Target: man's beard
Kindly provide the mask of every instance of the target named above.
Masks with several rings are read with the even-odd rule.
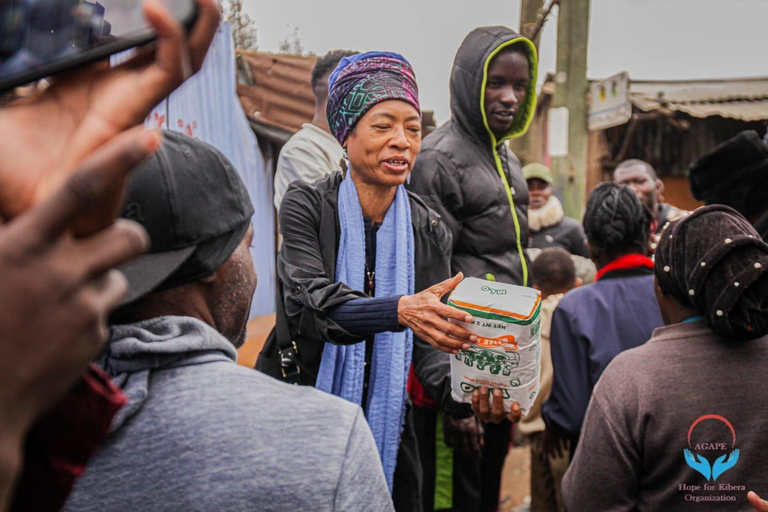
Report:
[[[651,194],[647,196],[646,196],[643,201],[647,208],[653,213],[655,219],[657,213],[654,209],[654,206],[656,202],[656,196],[655,194]]]

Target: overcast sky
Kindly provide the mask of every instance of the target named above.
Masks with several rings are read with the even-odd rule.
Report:
[[[332,49],[344,48],[362,51],[387,50],[403,54],[414,66],[419,84],[422,108],[436,111],[438,123],[445,122],[450,116],[448,83],[453,57],[464,36],[475,27],[502,24],[518,30],[521,0],[245,0],[245,9],[257,23],[259,51],[277,51],[279,43],[297,27],[304,49],[321,55]],[[588,72],[589,78],[603,78],[625,70],[635,79],[676,79],[768,76],[768,0],[591,0]],[[555,70],[557,12],[556,8],[541,35],[539,77]]]

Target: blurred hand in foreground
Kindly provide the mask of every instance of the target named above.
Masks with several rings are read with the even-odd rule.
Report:
[[[74,172],[87,156],[124,131],[141,124],[158,103],[201,67],[208,48],[216,32],[220,18],[220,12],[214,0],[197,0],[199,17],[188,36],[184,28],[164,7],[160,0],[145,0],[144,10],[148,23],[156,30],[157,38],[153,48],[140,50],[138,56],[120,66],[111,69],[106,61],[57,76],[50,87],[0,110],[0,152],[3,156],[0,162],[0,216],[12,218],[55,192]],[[117,181],[111,190],[84,212],[73,226],[78,235],[88,235],[106,226],[105,221],[115,217],[119,210],[125,183]]]
[[[0,226],[0,360],[3,366],[0,375],[0,509],[6,500],[20,462],[23,437],[33,422],[66,392],[103,347],[107,337],[107,315],[120,301],[127,290],[126,278],[113,268],[143,253],[150,243],[144,229],[134,222],[122,220],[91,236],[75,239],[71,234],[71,227],[77,218],[112,191],[116,184],[124,182],[131,169],[159,147],[160,139],[158,133],[136,128],[118,136],[85,159],[63,186],[40,204]]]

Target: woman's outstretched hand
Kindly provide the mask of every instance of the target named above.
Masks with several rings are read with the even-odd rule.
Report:
[[[470,324],[473,320],[471,315],[456,308],[443,304],[440,299],[447,293],[453,290],[463,279],[463,273],[457,275],[416,294],[401,297],[398,303],[398,323],[411,329],[415,335],[442,351],[455,354],[460,350],[470,348],[470,342],[474,342],[478,339],[470,332],[464,328],[447,320],[452,319]]]

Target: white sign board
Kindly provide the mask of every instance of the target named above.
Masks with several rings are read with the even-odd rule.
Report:
[[[558,108],[551,108],[548,112],[548,119],[547,123],[548,131],[548,151],[550,157],[564,157],[568,156],[569,148],[569,112],[567,107],[560,107]]]
[[[588,127],[589,131],[601,130],[623,124],[629,121],[632,111],[629,99],[629,77],[627,72],[623,72],[603,80],[590,83],[590,102],[588,110]]]

